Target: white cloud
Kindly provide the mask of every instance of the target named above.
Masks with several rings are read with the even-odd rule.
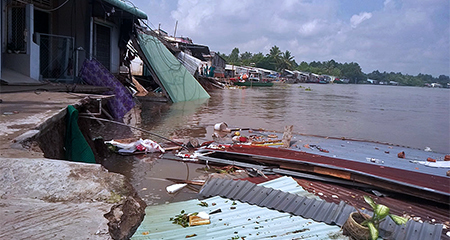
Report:
[[[353,15],[350,20],[351,24],[352,27],[355,28],[364,21],[368,20],[368,19],[372,18],[372,13],[364,12],[363,12],[358,15]]]
[[[229,54],[234,47],[238,47],[241,53],[247,51],[254,53],[261,52],[266,54],[273,45],[277,45],[283,51],[288,50],[292,52],[297,62],[306,61],[326,61],[333,59],[339,62],[358,62],[365,73],[375,70],[401,72],[415,75],[420,72],[437,76],[441,74],[450,75],[450,61],[449,57],[450,47],[448,40],[450,38],[449,15],[450,4],[448,0],[386,0],[371,8],[354,0],[341,1],[329,0],[290,0],[278,1],[234,0],[218,1],[208,0],[131,0],[139,7],[146,12],[153,24],[162,23],[162,28],[172,33],[177,19],[178,23],[177,35],[188,36],[196,43],[210,46],[211,50]]]
[[[317,30],[318,20],[316,19],[309,22],[307,22],[301,25],[300,30],[299,28],[299,33],[306,36],[311,35]]]

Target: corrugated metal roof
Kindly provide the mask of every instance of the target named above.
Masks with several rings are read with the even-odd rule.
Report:
[[[133,5],[128,5],[125,1],[117,0],[102,0],[127,12],[132,14],[141,19],[146,19],[148,18],[146,13],[139,9],[130,1],[129,2]]]
[[[221,179],[212,179],[205,184],[200,193],[201,195],[206,196],[216,195],[257,205],[261,207],[265,207],[307,218],[317,221],[324,222],[330,224],[336,224],[340,226],[344,224],[350,213],[355,211],[355,208],[342,201],[339,204],[327,202],[319,199],[308,198],[304,196],[290,193],[270,188],[263,184],[259,185],[244,181],[237,181]],[[440,239],[443,227],[443,224],[433,224],[410,221],[405,226],[398,226],[389,218],[380,225],[380,236],[389,239],[404,239],[406,240],[415,239],[419,240],[424,239]],[[276,182],[283,181],[283,177],[272,181]]]
[[[349,203],[358,208],[366,208],[368,207],[363,198],[364,195],[370,195],[376,202],[387,206],[390,208],[390,212],[394,214],[401,215],[405,214],[414,217],[418,217],[425,222],[442,223],[449,224],[449,211],[448,207],[438,205],[432,202],[426,201],[417,201],[417,199],[413,199],[400,196],[391,195],[391,193],[387,193],[382,197],[378,197],[373,194],[367,192],[356,188],[353,188],[330,183],[326,183],[319,181],[296,178],[296,181],[307,191],[319,196],[326,201],[331,202],[338,203],[342,201]]]
[[[188,201],[147,207],[145,219],[132,238],[136,240],[145,239],[181,239],[186,237],[187,235],[196,234],[192,239],[235,239],[243,237],[246,239],[262,239],[266,238],[277,239],[293,239],[297,238],[306,239],[348,239],[340,234],[340,227],[317,222],[287,213],[277,211],[262,207],[228,199],[217,196],[200,201],[208,202],[208,207],[203,207],[199,206],[200,200],[190,200]],[[222,209],[220,213],[210,215],[212,224],[184,228],[178,225],[173,224],[168,220],[184,210],[189,213],[202,211],[211,212],[218,209]],[[295,196],[303,195],[313,197],[313,195],[303,190],[292,178],[287,177],[283,177],[262,184],[262,186],[276,188],[280,193],[287,194],[287,191],[291,191]],[[233,189],[227,189],[226,193],[235,191],[234,187]],[[319,199],[315,197],[310,200]],[[244,181],[234,181],[239,183]]]
[[[200,195],[205,197],[214,196],[220,196],[249,203],[283,212],[291,213],[298,216],[332,224],[336,223],[342,226],[351,212],[355,211],[354,207],[348,206],[344,203],[340,204],[330,203],[324,201],[313,195],[313,197],[307,195],[294,179],[295,184],[291,183],[291,185],[301,189],[301,194],[297,194],[299,190],[293,189],[293,193],[272,188],[266,183],[257,185],[247,181],[237,181],[221,179],[211,179],[201,188]],[[277,182],[285,180],[286,176],[271,181]],[[341,213],[347,216],[340,216]],[[342,213],[343,209],[346,212]]]
[[[245,181],[236,181],[224,179],[213,179],[207,182],[202,189],[202,195],[208,196],[215,195],[227,196],[227,198],[217,196],[203,200],[195,200],[147,207],[145,219],[131,239],[180,239],[192,234],[197,234],[193,239],[237,239],[237,237],[245,237],[245,239],[261,239],[265,238],[288,239],[300,238],[305,239],[347,239],[340,234],[340,227],[346,220],[351,212],[355,211],[353,207],[342,202],[338,204],[324,201],[306,191],[290,177],[282,177],[258,185]],[[413,240],[430,239],[441,239],[442,225],[438,225],[409,221],[406,226],[397,226],[389,219],[381,224],[380,235],[387,239]],[[211,214],[211,224],[185,228],[171,223],[169,219],[178,214],[183,210],[189,213],[203,211],[209,213],[221,208],[221,213]],[[208,203],[208,207],[199,206],[200,201]],[[339,226],[324,224],[326,223],[335,223]]]
[[[217,154],[223,158],[238,159],[247,157],[254,161],[280,165],[280,168],[297,168],[301,170],[313,171],[319,173],[323,173],[323,168],[332,170],[336,170],[338,175],[342,173],[342,178],[350,179],[367,184],[392,190],[396,186],[395,191],[406,193],[411,192],[415,195],[428,199],[443,203],[447,203],[450,195],[448,177],[442,175],[438,175],[423,173],[419,171],[412,171],[399,168],[380,166],[374,166],[368,163],[336,158],[333,157],[307,153],[302,151],[278,148],[243,145],[231,145],[223,151],[215,150]],[[208,155],[214,158],[215,155]]]
[[[450,229],[449,209],[444,206],[440,206],[431,202],[423,201],[415,201],[414,199],[391,195],[393,193],[377,193],[379,194],[383,194],[382,198],[375,195],[363,190],[357,188],[314,180],[299,178],[294,178],[297,183],[305,190],[326,201],[338,204],[343,201],[360,209],[364,209],[368,207],[367,203],[364,201],[363,196],[368,195],[372,197],[377,203],[385,205],[389,207],[391,213],[402,216],[404,215],[416,218],[416,221],[420,221],[438,224],[442,224],[447,225],[447,229]],[[261,176],[257,177],[251,177],[238,180],[249,181],[257,184],[267,182],[267,181],[281,177],[280,175],[267,175],[268,179]]]
[[[178,102],[189,101],[199,99],[205,99],[211,97],[199,83],[165,46],[160,40],[153,36],[138,31],[137,36],[138,46],[134,46],[142,52],[140,56],[143,60],[154,72],[156,76],[152,76],[158,79],[160,87],[163,88],[173,102]]]

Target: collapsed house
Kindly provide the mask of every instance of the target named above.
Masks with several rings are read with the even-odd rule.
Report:
[[[47,1],[27,0],[23,1],[15,0],[1,1],[1,39],[0,76],[3,81],[8,82],[21,78],[33,83],[44,81],[69,84],[86,83],[92,85],[103,85],[113,89],[126,87],[131,88],[136,88],[130,73],[130,63],[137,56],[137,52],[132,52],[127,46],[132,36],[138,45],[140,56],[151,71],[151,80],[157,83],[167,98],[173,102],[186,101],[202,98],[209,98],[208,94],[186,69],[166,48],[161,41],[142,30],[136,30],[140,25],[140,20],[147,20],[147,15],[133,5],[119,0],[67,1],[59,0]],[[123,89],[118,91],[112,90],[116,97],[129,99],[128,93]],[[210,54],[209,50],[204,54]]]

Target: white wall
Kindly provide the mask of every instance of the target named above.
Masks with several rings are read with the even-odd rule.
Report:
[[[3,12],[6,10],[6,1],[0,1],[0,80],[2,77],[2,70],[3,66],[2,61],[2,57],[4,50],[4,43],[6,34],[4,33],[4,29],[5,29],[4,25],[6,22],[6,20]]]
[[[40,66],[40,52],[39,47],[38,45],[34,43],[33,39],[34,31],[34,7],[31,3],[26,6],[26,22],[28,31],[27,40],[27,54],[29,57],[29,71],[28,76],[34,79],[39,80]]]

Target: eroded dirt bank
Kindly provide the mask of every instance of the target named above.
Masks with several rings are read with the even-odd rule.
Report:
[[[0,202],[1,226],[0,239],[126,239],[130,237],[143,219],[146,205],[138,196],[135,190],[123,175],[109,172],[99,164],[76,163],[62,160],[64,151],[65,115],[67,105],[75,105],[79,108],[90,106],[89,96],[84,94],[77,95],[62,93],[26,93],[1,94],[2,102],[0,106],[1,113],[0,118]],[[82,124],[81,129],[86,136],[89,126]],[[89,138],[89,144],[93,143]]]

